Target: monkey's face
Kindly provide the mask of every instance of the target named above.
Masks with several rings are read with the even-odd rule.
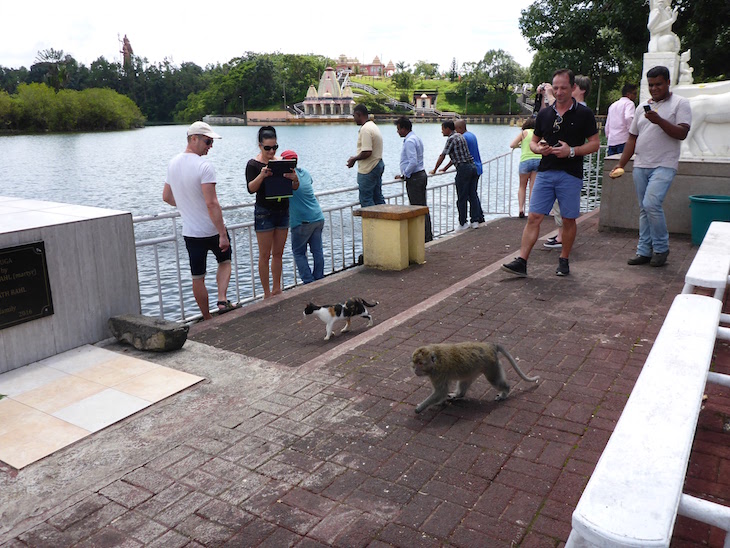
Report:
[[[436,356],[424,348],[420,348],[415,350],[412,356],[412,366],[416,376],[427,376],[431,374]]]

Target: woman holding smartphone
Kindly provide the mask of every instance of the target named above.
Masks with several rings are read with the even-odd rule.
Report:
[[[259,251],[258,265],[259,275],[264,292],[264,299],[282,293],[282,284],[283,252],[287,238],[289,225],[289,198],[267,199],[265,192],[266,179],[272,175],[272,171],[268,166],[269,161],[278,160],[276,153],[278,146],[275,127],[265,125],[259,129],[258,138],[259,154],[248,162],[245,173],[249,193],[256,194],[254,217],[254,225]],[[296,172],[283,174],[291,180],[293,189],[297,189],[299,184]],[[272,285],[269,285],[269,275],[271,271]],[[271,268],[268,267],[271,260]]]

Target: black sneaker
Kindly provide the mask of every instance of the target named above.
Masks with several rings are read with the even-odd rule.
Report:
[[[635,256],[629,259],[628,258],[627,264],[630,265],[640,265],[649,263],[652,259],[651,257],[644,256],[637,254]]]
[[[569,267],[569,259],[560,257],[558,266],[556,270],[556,276],[567,276],[570,274]]]
[[[558,249],[562,248],[562,242],[558,242],[556,237],[551,237],[543,243],[544,247],[552,249]]]
[[[653,267],[659,267],[663,266],[666,262],[669,254],[669,249],[665,252],[661,253],[653,253],[653,254],[650,260],[650,265]]]
[[[501,266],[501,269],[519,277],[527,277],[527,271],[526,260],[519,257],[510,262]]]

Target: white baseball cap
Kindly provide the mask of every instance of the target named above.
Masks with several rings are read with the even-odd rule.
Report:
[[[210,125],[204,122],[200,121],[195,121],[189,128],[187,132],[187,136],[196,135],[203,135],[215,139],[221,139],[222,137],[218,134],[213,131]]]

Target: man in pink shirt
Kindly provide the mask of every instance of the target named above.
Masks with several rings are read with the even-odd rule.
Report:
[[[604,130],[607,138],[608,149],[607,154],[608,156],[622,153],[625,145],[629,137],[629,129],[633,120],[635,112],[635,103],[637,96],[637,85],[628,83],[622,87],[622,98],[610,105]]]

